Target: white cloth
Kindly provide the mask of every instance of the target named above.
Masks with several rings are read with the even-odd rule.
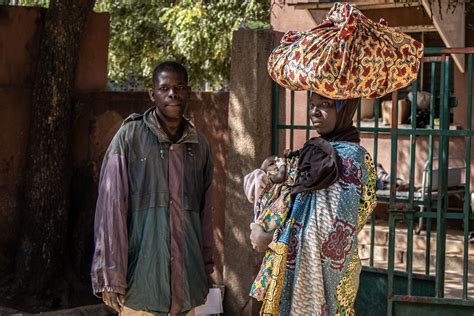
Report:
[[[223,307],[222,303],[221,290],[218,288],[210,288],[205,304],[195,308],[195,314],[196,316],[203,315],[211,315],[223,313]]]
[[[268,182],[268,176],[264,171],[260,169],[256,169],[244,177],[244,191],[248,201],[254,204],[254,221],[256,220],[257,212],[257,203],[258,199],[265,188]]]

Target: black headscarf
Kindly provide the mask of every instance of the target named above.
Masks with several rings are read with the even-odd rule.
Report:
[[[337,116],[335,129],[331,133],[312,138],[307,141],[301,150],[293,154],[299,155],[298,166],[298,175],[291,193],[296,194],[304,191],[317,190],[327,188],[333,184],[338,180],[341,169],[339,159],[335,150],[329,142],[336,141],[342,141],[360,143],[360,138],[358,130],[353,125],[353,118],[357,109],[358,99],[352,99],[343,101],[336,101]]]
[[[321,139],[322,138],[330,142],[333,141],[344,141],[349,142],[360,143],[360,139],[359,132],[353,125],[353,118],[356,112],[358,103],[358,99],[350,99],[348,100],[340,101],[336,101],[337,114],[336,125],[334,130],[330,134],[321,135]]]

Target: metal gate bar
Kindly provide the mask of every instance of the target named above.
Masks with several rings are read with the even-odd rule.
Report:
[[[468,278],[469,256],[469,216],[471,199],[470,198],[470,175],[471,147],[471,135],[466,135],[466,169],[465,173],[466,180],[464,206],[464,216],[463,220],[464,228],[464,242],[463,249],[464,247],[463,270],[463,293],[462,298],[467,301],[468,297]],[[468,86],[467,103],[468,108],[466,122],[466,130],[472,130],[472,98],[473,76],[472,74],[473,70],[473,54],[469,54],[467,60],[468,77],[467,84]]]

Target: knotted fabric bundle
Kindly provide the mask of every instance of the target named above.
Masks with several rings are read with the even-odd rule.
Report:
[[[287,32],[283,37],[280,44],[269,57],[268,68],[271,77],[280,85],[291,90],[310,90],[329,98],[337,100],[363,97],[368,98],[376,98],[406,86],[416,79],[421,57],[423,56],[423,45],[409,36],[382,23],[376,23],[367,18],[353,5],[346,3],[336,3],[327,15],[322,24],[307,32]]]

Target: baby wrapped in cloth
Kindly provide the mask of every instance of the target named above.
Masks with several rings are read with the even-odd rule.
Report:
[[[254,223],[262,227],[265,232],[274,232],[285,220],[289,211],[289,204],[291,200],[290,192],[295,180],[296,172],[296,167],[295,158],[278,157],[272,156],[266,159],[262,164],[261,168],[255,170],[244,177],[244,190],[249,202],[254,203]]]

